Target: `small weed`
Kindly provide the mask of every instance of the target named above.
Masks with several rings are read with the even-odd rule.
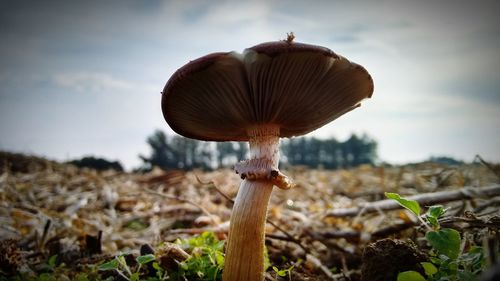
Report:
[[[224,241],[219,241],[212,232],[205,232],[200,235],[187,239],[179,239],[174,243],[179,245],[182,249],[191,254],[189,258],[180,263],[179,272],[171,274],[172,280],[214,280],[222,280],[222,270],[224,266],[224,255],[223,251],[224,247]]]
[[[219,241],[212,232],[205,232],[200,235],[187,239],[177,239],[174,244],[178,246],[190,255],[184,260],[178,261],[178,265],[175,270],[162,267],[160,261],[161,257],[157,257],[151,254],[140,256],[135,259],[137,266],[133,267],[127,264],[126,259],[123,254],[115,257],[115,258],[99,266],[99,271],[108,271],[112,270],[123,279],[133,281],[145,280],[150,281],[175,280],[185,280],[214,281],[222,279],[222,271],[224,264],[224,255],[223,253],[224,241]],[[145,265],[150,263],[154,271],[154,276],[141,277],[141,270]]]
[[[112,260],[102,264],[98,267],[100,271],[107,271],[112,270],[116,271],[119,276],[126,278],[126,280],[135,281],[140,280],[140,273],[142,266],[153,261],[156,259],[154,255],[149,254],[149,255],[140,256],[135,259],[138,265],[134,271],[127,263],[124,255],[117,256]],[[161,278],[157,280],[162,280]]]
[[[298,261],[293,264],[289,267],[285,269],[279,269],[278,267],[274,266],[272,268],[276,275],[282,277],[288,276],[288,280],[292,281],[291,280],[291,273],[295,266],[301,265],[302,261],[300,258]]]
[[[118,280],[138,281],[142,280],[147,281],[162,281],[166,280],[179,281],[191,280],[196,281],[215,281],[222,280],[222,270],[224,266],[224,241],[220,241],[212,232],[206,232],[188,239],[178,239],[173,245],[186,252],[183,258],[174,257],[174,267],[170,267],[162,266],[161,259],[169,253],[157,253],[157,255],[150,254],[139,256],[133,259],[132,255],[119,254],[112,259],[99,264],[87,265],[85,271],[76,273],[64,264],[57,264],[57,255],[49,257],[47,261],[40,266],[40,272],[22,274],[20,273],[16,276],[9,277],[3,276],[0,272],[0,281],[19,281],[23,280],[32,281],[45,281],[68,280],[84,281],[95,280],[103,280],[107,281]]]
[[[477,246],[470,248],[468,252],[462,252],[461,249],[462,240],[458,231],[450,228],[441,228],[438,219],[448,211],[441,206],[431,206],[425,215],[420,215],[421,208],[417,201],[405,199],[396,193],[385,193],[386,197],[395,201],[415,215],[419,220],[427,229],[425,237],[432,249],[430,253],[430,262],[422,262],[421,264],[424,269],[426,277],[415,271],[405,271],[398,274],[398,281],[421,281],[462,280],[471,281],[476,280],[480,273],[484,270],[486,263],[485,257],[482,248]]]

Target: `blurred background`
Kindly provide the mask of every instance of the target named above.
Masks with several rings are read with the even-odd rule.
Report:
[[[128,170],[150,163],[155,156],[155,145],[173,144],[177,138],[164,121],[160,106],[161,90],[175,70],[191,60],[215,51],[239,51],[263,42],[285,39],[287,32],[293,31],[297,41],[324,46],[367,68],[375,82],[375,94],[359,108],[311,134],[318,147],[335,147],[339,161],[359,161],[341,153],[356,144],[366,152],[363,157],[370,157],[368,162],[400,164],[444,156],[471,162],[477,153],[489,161],[500,162],[500,18],[500,1],[178,1],[6,1],[0,0],[0,150],[38,155],[61,161],[67,161],[89,155],[118,161]],[[293,160],[293,142],[300,151],[300,140],[285,142],[285,161],[307,161],[299,158]],[[239,144],[229,144],[229,157],[239,157]],[[226,160],[215,158],[208,161],[213,165]],[[195,160],[184,160],[184,168]]]

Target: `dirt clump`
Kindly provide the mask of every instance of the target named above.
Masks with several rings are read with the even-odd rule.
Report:
[[[419,263],[427,260],[426,255],[420,252],[415,244],[411,241],[405,241],[390,239],[383,239],[368,245],[364,250],[362,258],[361,277],[361,281],[391,281],[396,280],[399,272],[411,270],[417,271],[423,274],[423,269]]]

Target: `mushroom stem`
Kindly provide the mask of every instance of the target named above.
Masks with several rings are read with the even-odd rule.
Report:
[[[272,183],[264,181],[253,181],[245,180],[240,184],[240,189],[236,198],[231,217],[229,235],[223,274],[223,281],[234,281],[238,280],[259,281],[263,280],[264,264],[264,250],[265,224],[268,204],[273,187]]]
[[[274,184],[269,180],[265,179],[257,180],[253,180],[244,179],[241,184],[234,204],[230,222],[230,227],[223,276],[223,281],[260,281],[264,279],[264,253],[265,225],[268,205]],[[250,159],[263,159],[256,169],[263,169],[262,164],[266,163],[266,169],[277,169],[279,161],[279,127],[275,126],[261,126],[248,130],[250,138]]]

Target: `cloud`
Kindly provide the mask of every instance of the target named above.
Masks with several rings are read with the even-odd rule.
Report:
[[[116,78],[109,74],[105,73],[91,73],[81,72],[79,73],[65,73],[55,74],[53,77],[53,81],[56,86],[62,87],[74,92],[83,93],[100,93],[104,94],[107,92],[118,92],[126,90],[130,90],[133,86],[131,82]]]
[[[210,25],[223,26],[238,25],[238,26],[251,24],[263,20],[267,20],[271,13],[270,6],[263,1],[247,2],[240,1],[236,2],[228,1],[217,5],[213,5],[207,12],[204,18],[200,18]]]

